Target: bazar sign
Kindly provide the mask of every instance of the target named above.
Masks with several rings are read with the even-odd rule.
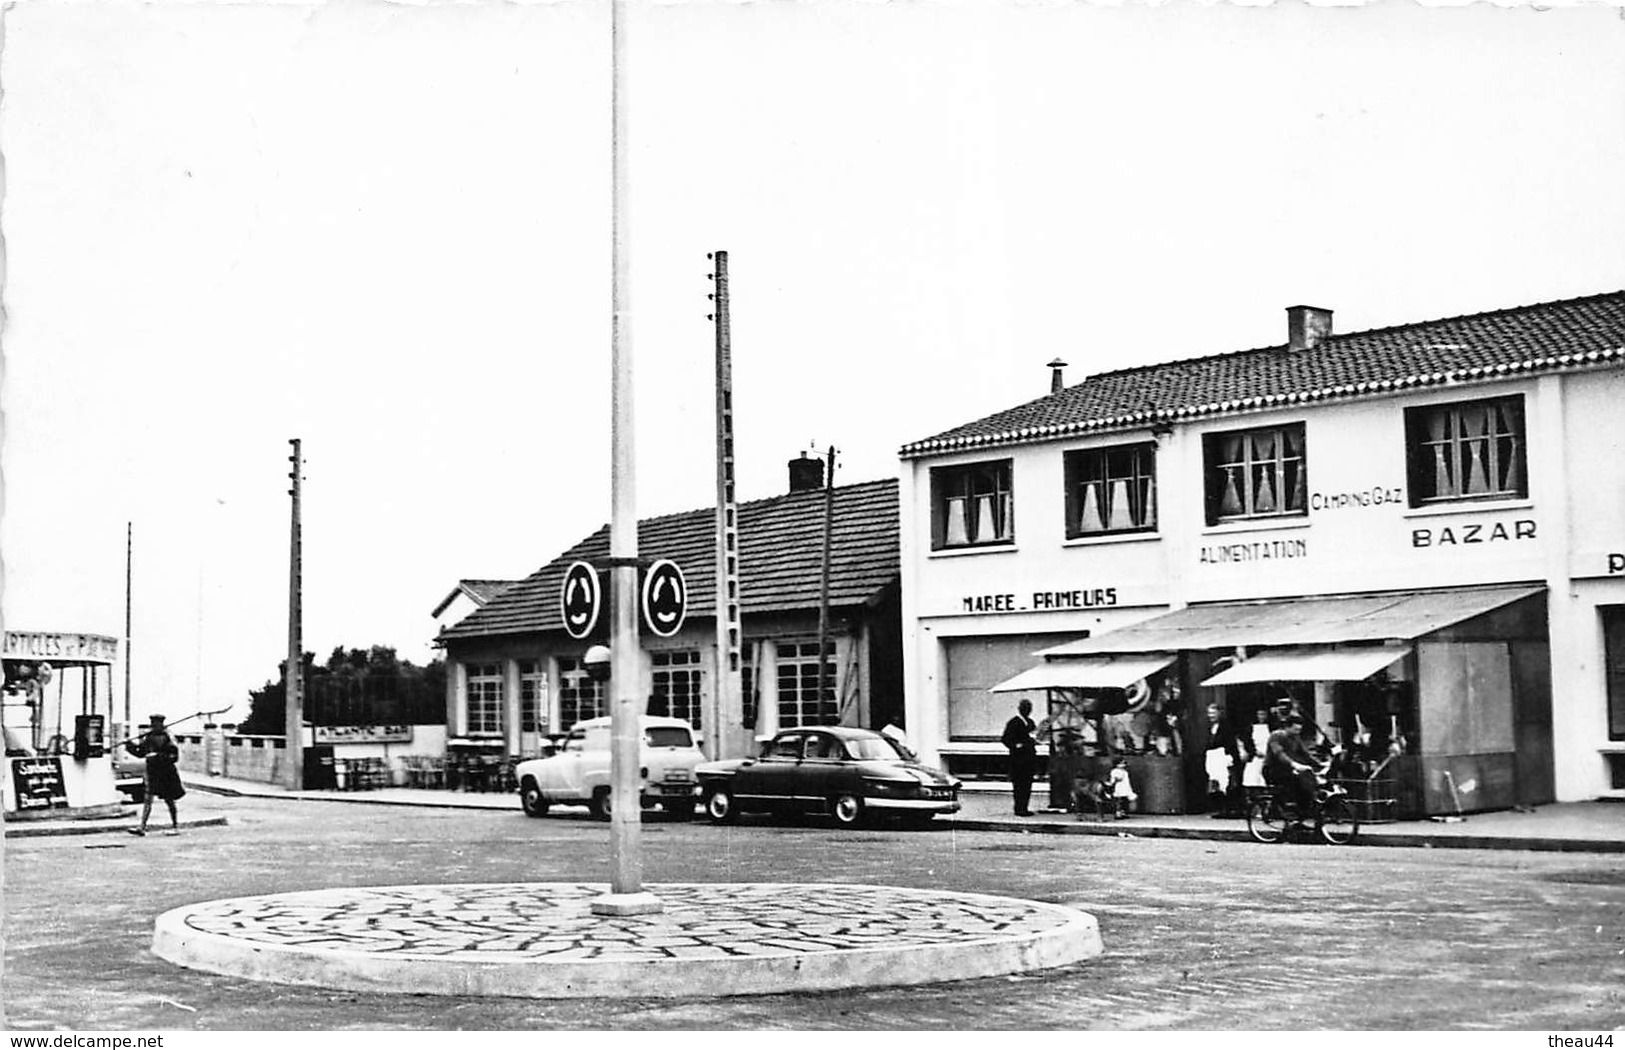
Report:
[[[967,613],[1051,611],[1116,606],[1118,602],[1117,588],[1113,587],[1100,588],[1040,591],[1019,595],[1012,593],[988,594],[964,596],[960,599],[961,611]]]
[[[413,738],[413,728],[409,725],[375,725],[371,726],[315,726],[315,741],[319,744],[410,742]]]
[[[72,661],[111,663],[117,658],[118,640],[112,637],[91,634],[6,631],[4,635],[3,654],[5,658],[16,659]]]
[[[1481,544],[1491,542],[1535,539],[1537,526],[1534,520],[1520,519],[1510,523],[1498,522],[1491,524],[1469,522],[1452,526],[1413,529],[1411,536],[1412,547],[1419,548]]]

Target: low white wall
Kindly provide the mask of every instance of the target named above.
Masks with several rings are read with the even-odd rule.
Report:
[[[223,734],[217,775],[262,783],[277,783],[283,778],[284,736]],[[397,742],[350,742],[333,744],[335,759],[370,757],[384,758],[396,767],[394,781],[403,782],[397,760],[409,755],[444,757],[446,746],[446,726],[436,724],[412,726],[412,740]],[[209,773],[208,747],[203,733],[175,734],[180,750],[179,766],[184,772]]]

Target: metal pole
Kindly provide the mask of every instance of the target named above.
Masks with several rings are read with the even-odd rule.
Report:
[[[820,722],[824,716],[825,695],[829,688],[828,657],[829,635],[829,600],[832,534],[833,502],[833,484],[836,461],[836,450],[834,446],[830,446],[826,455],[825,506],[819,616],[819,666],[817,698]]]
[[[659,900],[642,892],[640,838],[639,765],[642,730],[641,666],[637,616],[637,523],[635,499],[631,317],[628,247],[629,242],[625,0],[611,0],[612,74],[612,509],[610,527],[611,621],[611,893],[590,903],[596,914],[633,914],[661,911]]]
[[[717,496],[715,546],[715,682],[703,727],[708,757],[716,760],[747,755],[743,722],[740,598],[734,444],[733,405],[727,251],[714,252],[714,301],[716,389],[715,419]]]
[[[292,485],[289,491],[291,503],[288,650],[284,674],[285,696],[285,744],[284,783],[291,791],[303,788],[303,743],[301,603],[301,493],[302,471],[301,440],[290,439],[292,468],[290,475]]]
[[[124,710],[123,715],[124,735],[127,739],[132,729],[131,692],[132,603],[133,557],[133,523],[127,521],[126,580],[125,637],[124,660]]]

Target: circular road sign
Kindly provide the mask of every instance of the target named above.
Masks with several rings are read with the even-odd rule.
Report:
[[[681,627],[686,613],[687,586],[682,571],[676,563],[668,559],[659,559],[650,565],[644,579],[642,591],[642,611],[645,624],[656,636],[667,637],[675,635]]]
[[[561,590],[561,613],[566,631],[573,639],[585,639],[592,633],[600,617],[601,595],[598,574],[588,562],[577,561],[568,566]]]

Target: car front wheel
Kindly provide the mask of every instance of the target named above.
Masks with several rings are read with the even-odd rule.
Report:
[[[606,821],[610,819],[612,811],[611,793],[609,788],[605,787],[596,789],[589,800],[588,807],[590,814],[594,819]]]
[[[725,785],[707,788],[702,804],[707,818],[714,824],[731,824],[738,820],[738,812],[732,792]]]
[[[550,804],[532,778],[526,778],[521,786],[520,793],[521,802],[524,813],[529,817],[538,818],[546,816]]]
[[[834,797],[830,803],[830,810],[837,824],[846,827],[855,826],[861,822],[864,810],[862,799],[854,794],[844,793]]]

